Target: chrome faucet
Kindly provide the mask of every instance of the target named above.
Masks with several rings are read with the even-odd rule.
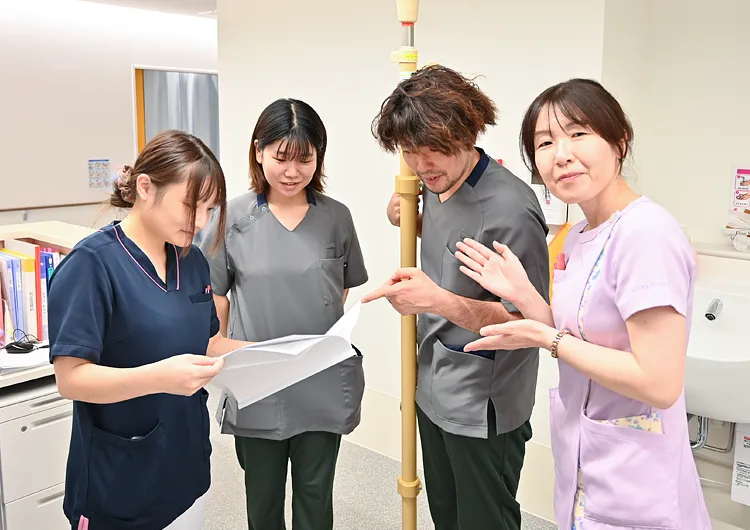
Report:
[[[717,298],[714,298],[709,305],[706,311],[705,316],[709,321],[715,320],[723,308],[723,304],[721,300]]]

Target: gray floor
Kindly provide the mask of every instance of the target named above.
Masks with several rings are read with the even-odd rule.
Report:
[[[396,493],[395,482],[400,470],[400,464],[392,459],[345,441],[342,446],[338,463],[334,493],[334,529],[339,530],[401,530],[401,497]],[[212,439],[214,451],[212,458],[212,486],[209,499],[204,530],[241,530],[247,528],[242,473],[236,461],[232,436],[218,434],[216,422],[212,422]],[[418,499],[418,530],[429,530],[434,528],[428,510],[426,495],[423,490]],[[555,526],[545,521],[525,514],[523,529],[528,530],[554,530]],[[287,489],[287,529],[291,530],[291,514],[290,510],[291,490]],[[215,411],[215,398],[209,402],[212,418]]]

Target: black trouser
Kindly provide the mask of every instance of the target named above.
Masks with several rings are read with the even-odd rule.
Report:
[[[341,435],[324,432],[308,432],[280,441],[235,436],[235,446],[239,462],[245,473],[245,480],[248,526],[249,530],[285,530],[285,493],[288,460],[291,460],[293,498],[292,503],[293,521],[292,530],[331,530],[333,526],[332,494],[335,468],[341,440]]]
[[[514,431],[496,435],[494,406],[489,402],[488,423],[489,435],[487,439],[473,438],[448,433],[437,426],[417,407],[417,413],[424,465],[425,485],[430,511],[436,530],[521,530],[521,511],[516,496],[525,454],[525,444],[531,437],[532,432],[529,420]]]

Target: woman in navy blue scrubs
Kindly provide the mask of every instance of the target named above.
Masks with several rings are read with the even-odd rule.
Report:
[[[198,138],[180,131],[166,131],[153,138],[139,156],[133,168],[126,167],[116,183],[110,202],[115,207],[131,209],[127,216],[82,240],[62,262],[51,279],[49,298],[50,353],[60,394],[74,401],[73,429],[67,468],[64,509],[73,529],[108,530],[198,530],[201,526],[210,479],[209,421],[204,386],[222,368],[223,360],[214,358],[248,343],[222,337],[212,295],[209,266],[202,252],[191,244],[194,233],[205,225],[214,206],[221,207],[221,224],[226,198],[224,175],[216,158]]]

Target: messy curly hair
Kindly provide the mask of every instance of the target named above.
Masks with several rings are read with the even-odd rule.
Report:
[[[372,133],[382,148],[393,154],[399,147],[405,150],[415,150],[426,147],[446,155],[454,155],[464,150],[473,148],[479,135],[485,131],[488,125],[496,125],[497,109],[493,101],[477,87],[474,81],[447,67],[432,64],[419,70],[401,82],[381,106],[380,112],[372,122]]]

